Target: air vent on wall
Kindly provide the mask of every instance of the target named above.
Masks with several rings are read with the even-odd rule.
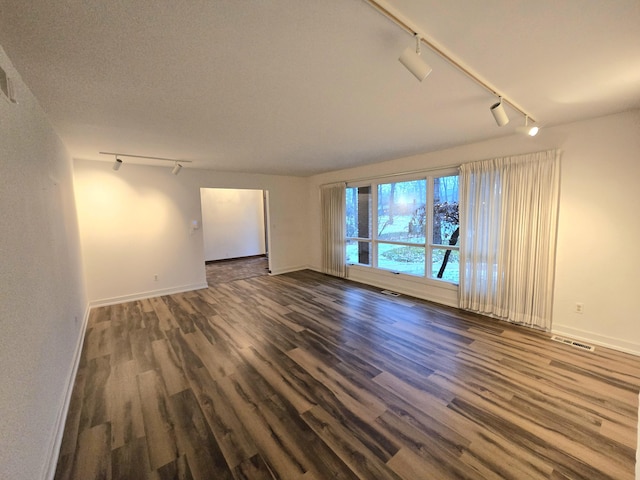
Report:
[[[388,290],[382,290],[381,293],[388,296],[398,297],[402,294]]]
[[[595,347],[587,344],[570,339],[565,338],[557,335],[553,335],[551,339],[554,341],[566,344],[584,350],[590,351],[594,351]]]

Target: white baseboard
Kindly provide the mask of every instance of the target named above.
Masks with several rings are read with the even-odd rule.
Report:
[[[95,300],[91,300],[89,304],[91,308],[96,307],[107,306],[149,298],[186,292],[196,290],[209,288],[206,282],[205,283],[186,285],[157,290],[150,291],[131,294],[110,298]]]
[[[71,399],[80,362],[91,306],[87,305],[81,325],[73,356],[71,372],[66,382],[66,389],[62,406],[58,413],[50,442],[49,457],[45,467],[42,478],[46,480],[53,480],[55,475],[63,436]]]
[[[608,348],[635,355],[640,356],[640,344],[629,342],[625,340],[602,335],[592,332],[575,328],[560,324],[554,324],[552,327],[552,333],[572,338]]]
[[[270,272],[271,275],[278,275],[297,271],[304,270],[310,268],[306,265],[301,265],[303,266],[293,266],[280,268],[276,269],[272,269]]]

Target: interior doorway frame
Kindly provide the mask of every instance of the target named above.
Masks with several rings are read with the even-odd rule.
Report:
[[[270,207],[270,193],[268,189],[254,188],[224,187],[207,187],[200,187],[200,201],[202,224],[201,232],[202,236],[202,256],[205,260],[202,266],[206,279],[206,264],[204,226],[204,213],[202,207],[203,189],[224,190],[243,190],[262,191],[263,207],[263,214],[265,250],[265,255],[267,259],[268,267],[268,275],[272,275],[272,264],[271,247],[272,243],[271,234]]]

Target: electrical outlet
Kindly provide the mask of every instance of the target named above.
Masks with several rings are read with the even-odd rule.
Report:
[[[575,304],[575,312],[581,314],[583,313],[584,309],[584,304],[579,302]]]

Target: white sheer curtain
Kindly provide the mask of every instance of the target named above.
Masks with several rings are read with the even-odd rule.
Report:
[[[322,253],[322,272],[339,277],[346,277],[345,242],[345,204],[346,188],[345,184],[341,183],[321,187],[322,231],[323,250]]]
[[[555,150],[495,159],[465,164],[460,167],[460,217],[461,231],[460,266],[460,307],[469,310],[514,322],[549,330],[551,326],[551,317],[559,191],[560,154]]]

